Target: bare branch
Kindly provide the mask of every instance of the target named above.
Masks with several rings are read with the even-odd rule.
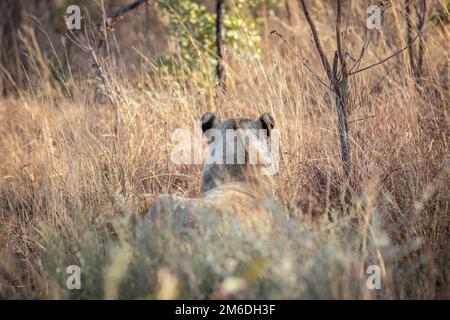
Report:
[[[300,57],[297,53],[290,45],[280,33],[275,30],[273,30],[269,33],[275,35],[281,38],[284,43],[288,48],[296,57],[297,59],[302,61],[302,63],[307,69],[309,71],[314,75],[317,80],[328,89],[331,91],[333,91],[333,89],[329,87],[329,85],[315,73],[309,65],[303,60]]]
[[[349,0],[348,3],[349,3],[347,9],[346,24],[344,32],[343,40],[344,44],[347,38],[348,30],[349,26],[350,12],[351,7],[352,3],[352,0]]]
[[[376,89],[381,83],[381,82],[388,77],[393,70],[397,69],[397,66],[394,66],[373,86],[367,95],[366,95],[355,105],[354,109],[358,108],[367,98],[369,98]]]
[[[322,63],[327,75],[330,80],[332,79],[332,75],[330,66],[322,47],[320,41],[318,33],[315,25],[311,17],[307,6],[304,0],[299,0],[305,16],[310,27],[313,37],[315,45],[321,59]]]
[[[366,30],[365,35],[365,39],[364,44],[361,49],[361,51],[358,57],[351,68],[350,69],[349,73],[351,74],[354,69],[355,68],[359,68],[361,62],[370,43],[371,42],[373,33],[372,34],[371,32],[369,37],[369,32],[370,31]]]
[[[425,43],[424,36],[421,34],[419,41],[419,50],[418,55],[417,68],[418,76],[420,77],[422,73],[423,61],[425,49]],[[417,29],[419,30],[423,30],[425,24],[427,11],[426,1],[422,0],[420,4],[420,8],[418,8],[419,22],[418,20]]]
[[[118,8],[114,14],[108,17],[105,17],[104,9],[102,6],[103,16],[102,21],[97,23],[97,27],[103,34],[103,38],[99,39],[97,49],[100,49],[103,45],[106,41],[107,52],[109,53],[108,43],[106,40],[107,38],[107,30],[113,30],[114,25],[117,21],[120,18],[126,13],[136,8],[149,0],[137,0],[133,2],[122,6]]]
[[[411,11],[411,0],[405,0],[405,11],[406,31],[407,43],[411,43],[412,39],[412,32]],[[408,48],[408,53],[411,71],[412,69],[413,73],[416,69],[416,65],[414,55],[414,51],[412,46],[411,46],[409,47]]]
[[[343,50],[343,46],[341,36],[341,30],[340,30],[342,10],[341,5],[342,7],[342,0],[337,0],[337,4],[336,25],[336,32],[337,52],[341,66],[342,78],[345,79],[348,77],[348,71],[344,52]]]
[[[112,27],[116,21],[126,13],[131,10],[132,10],[136,8],[145,2],[147,2],[147,0],[137,0],[133,2],[122,6],[118,8],[114,14],[110,16],[106,19],[105,23],[107,27]]]
[[[356,122],[362,121],[366,120],[370,118],[376,117],[376,115],[371,115],[361,118],[353,120],[351,120],[347,123],[350,124]]]
[[[422,32],[419,31],[412,41],[406,45],[406,46],[399,50],[395,52],[389,56],[385,58],[380,61],[373,64],[349,73],[349,75],[353,75],[363,71],[365,71],[369,69],[377,66],[380,65],[394,57],[399,55],[401,53],[407,49],[412,46]]]
[[[366,27],[364,44],[362,47],[359,56],[356,60],[353,65],[350,69],[349,74],[353,74],[352,73],[355,68],[359,69],[360,65],[368,47],[370,45],[374,32],[370,32]],[[389,0],[380,0],[378,4],[378,6],[382,8],[381,9],[382,15],[389,8],[391,7],[391,4]]]

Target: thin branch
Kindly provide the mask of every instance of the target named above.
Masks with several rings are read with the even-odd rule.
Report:
[[[370,118],[373,118],[377,116],[375,115],[371,115],[361,118],[349,121],[348,124],[351,124],[352,123],[361,121],[366,120]]]
[[[425,49],[425,42],[424,37],[425,36],[421,35],[419,41],[419,48],[417,65],[417,69],[418,77],[420,77],[422,73],[423,61]],[[418,9],[419,20],[417,26],[417,30],[422,30],[424,27],[426,19],[427,10],[426,1],[422,0]]]
[[[350,69],[349,74],[353,74],[352,73],[355,68],[359,69],[360,65],[368,47],[370,45],[373,35],[376,32],[370,32],[368,28],[365,28],[365,36],[364,45],[362,46],[360,54],[358,58]],[[387,9],[391,7],[391,2],[388,0],[380,0],[378,4],[379,7],[381,7],[381,13],[384,14],[384,13]],[[406,42],[409,43],[409,41]]]
[[[358,57],[351,68],[350,69],[349,74],[351,74],[355,68],[359,68],[361,62],[370,43],[371,42],[373,33],[372,34],[371,32],[369,37],[369,32],[367,28],[365,34],[365,39],[364,44],[361,49],[360,53]]]
[[[372,68],[382,64],[385,62],[398,55],[407,49],[412,46],[417,39],[421,33],[421,31],[419,31],[412,41],[413,42],[408,43],[405,47],[395,52],[391,55],[385,58],[380,61],[373,64],[349,73],[349,75],[353,75],[363,71],[365,71]]]
[[[348,72],[347,65],[343,48],[343,43],[342,43],[340,26],[341,24],[341,17],[342,13],[341,12],[342,0],[337,0],[337,4],[336,25],[336,36],[337,48],[337,52],[340,62],[341,67],[342,77],[343,80],[347,79],[348,75]]]
[[[133,2],[122,6],[117,9],[115,13],[108,17],[107,18],[104,12],[104,8],[102,5],[103,17],[101,22],[97,23],[97,27],[103,34],[103,38],[99,39],[98,46],[97,44],[97,49],[100,49],[103,45],[104,42],[106,42],[107,50],[109,56],[109,51],[107,39],[107,31],[112,30],[114,25],[117,21],[120,18],[126,13],[136,8],[149,0],[137,0]]]
[[[361,99],[355,106],[354,109],[358,108],[366,99],[372,95],[372,94],[381,83],[385,79],[388,77],[393,70],[397,69],[397,66],[393,66],[376,84],[372,87],[368,94]]]
[[[331,80],[332,75],[330,66],[322,47],[316,27],[311,17],[307,6],[304,0],[299,0],[300,3],[304,14],[310,27],[313,37],[315,45],[321,59],[324,68],[330,80]]]
[[[346,24],[344,32],[343,41],[345,43],[347,39],[348,30],[349,26],[350,12],[351,7],[352,3],[352,0],[349,0],[348,3],[347,11]]]
[[[114,14],[110,16],[106,19],[105,23],[107,27],[112,27],[116,21],[126,13],[131,10],[135,9],[136,8],[145,2],[149,1],[147,0],[137,0],[133,2],[122,6],[118,8]]]
[[[284,43],[288,48],[296,57],[297,59],[302,61],[302,63],[307,69],[309,71],[314,75],[317,80],[328,89],[331,91],[333,91],[333,90],[324,80],[320,78],[304,60],[305,59],[301,59],[299,55],[297,53],[290,45],[280,33],[275,30],[273,30],[269,33],[275,35],[281,38]]]
[[[345,52],[346,56],[347,56],[354,62],[358,61],[348,52]]]
[[[412,34],[411,36],[412,31],[411,12],[411,0],[405,0],[405,11],[406,31],[407,43],[411,43],[412,39]],[[411,71],[415,72],[416,68],[416,66],[413,47],[411,46],[412,47],[408,47],[408,53]]]

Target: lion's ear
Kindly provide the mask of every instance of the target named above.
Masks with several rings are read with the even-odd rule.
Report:
[[[203,133],[205,133],[210,129],[214,129],[218,128],[220,124],[220,120],[219,119],[214,113],[208,113],[210,112],[206,113],[201,117],[201,125]]]
[[[273,129],[274,125],[274,120],[272,116],[268,113],[266,112],[265,114],[264,112],[256,122],[256,125],[258,129],[262,129],[266,130],[267,134],[267,136],[270,136],[271,130]]]

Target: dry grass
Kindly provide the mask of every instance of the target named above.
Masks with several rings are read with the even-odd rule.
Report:
[[[188,75],[175,81],[162,75],[150,77],[143,72],[131,81],[116,79],[120,92],[120,138],[114,143],[115,115],[107,105],[92,105],[92,84],[72,77],[67,85],[72,97],[59,93],[48,84],[42,66],[38,67],[41,77],[30,91],[17,98],[0,101],[0,298],[341,298],[345,299],[412,298],[429,299],[450,298],[450,223],[449,196],[450,174],[448,116],[450,101],[448,74],[449,30],[430,25],[427,34],[426,74],[422,91],[416,91],[405,54],[380,67],[358,75],[352,82],[351,141],[352,169],[350,182],[343,178],[335,114],[327,91],[275,37],[263,42],[263,54],[260,60],[242,61],[230,53],[227,67],[228,95],[220,98],[220,108],[214,104],[215,89],[213,83]],[[215,111],[223,117],[239,116],[256,117],[265,110],[272,114],[281,133],[280,165],[276,188],[277,196],[287,209],[273,224],[270,232],[248,232],[231,228],[227,218],[196,231],[183,231],[167,228],[145,233],[140,220],[158,193],[174,193],[185,196],[198,196],[201,165],[176,166],[170,162],[171,132],[180,127],[193,128],[194,123],[205,111]],[[284,34],[302,59],[306,58],[316,71],[321,69],[304,20],[291,28],[274,19],[270,25]],[[370,47],[365,64],[379,60],[403,41],[386,33]],[[320,7],[318,27],[330,57],[333,44],[334,29],[326,25],[332,13]],[[71,263],[82,267],[82,290],[69,291],[65,286],[65,269]],[[367,290],[367,265],[380,265],[382,272],[382,289]],[[357,105],[393,64],[399,65],[368,98]],[[351,27],[349,37],[351,51],[356,53],[363,40]],[[403,34],[398,18],[394,15],[391,34]]]

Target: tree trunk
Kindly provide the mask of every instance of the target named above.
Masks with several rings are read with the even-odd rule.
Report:
[[[3,96],[16,92],[24,83],[24,71],[23,73],[24,61],[20,47],[20,40],[18,36],[18,30],[21,24],[21,1],[15,0],[1,0],[0,3],[0,83],[0,94]]]
[[[336,22],[336,43],[337,49],[336,54],[340,63],[340,81],[336,78],[337,70],[333,70],[333,77],[332,81],[334,84],[334,89],[336,97],[336,104],[338,116],[338,122],[340,139],[342,162],[343,160],[343,169],[345,176],[349,176],[350,166],[350,150],[348,138],[348,123],[347,119],[348,111],[348,102],[349,84],[348,80],[349,74],[345,54],[345,50],[341,34],[342,1],[343,0],[336,0],[337,7]]]
[[[343,169],[345,176],[348,176],[350,172],[350,150],[348,138],[348,133],[347,110],[347,105],[345,97],[342,96],[338,89],[335,90],[336,98],[336,105],[338,116],[338,122],[340,142],[341,150],[341,154],[343,165]]]
[[[414,50],[414,46],[412,45],[408,47],[408,54],[411,71],[415,78],[416,85],[420,85],[422,80],[423,72],[423,66],[425,50],[425,42],[423,33],[426,20],[427,8],[425,0],[421,0],[415,7],[418,19],[417,24],[417,31],[419,34],[419,45],[417,53]],[[413,28],[411,10],[412,0],[405,0],[405,9],[406,31],[407,43],[412,43],[413,41],[412,32],[413,34]]]
[[[224,4],[225,0],[216,0],[216,41],[217,51],[216,55],[217,61],[216,72],[219,84],[219,87],[225,90],[225,76],[223,62],[223,24],[224,8]]]

